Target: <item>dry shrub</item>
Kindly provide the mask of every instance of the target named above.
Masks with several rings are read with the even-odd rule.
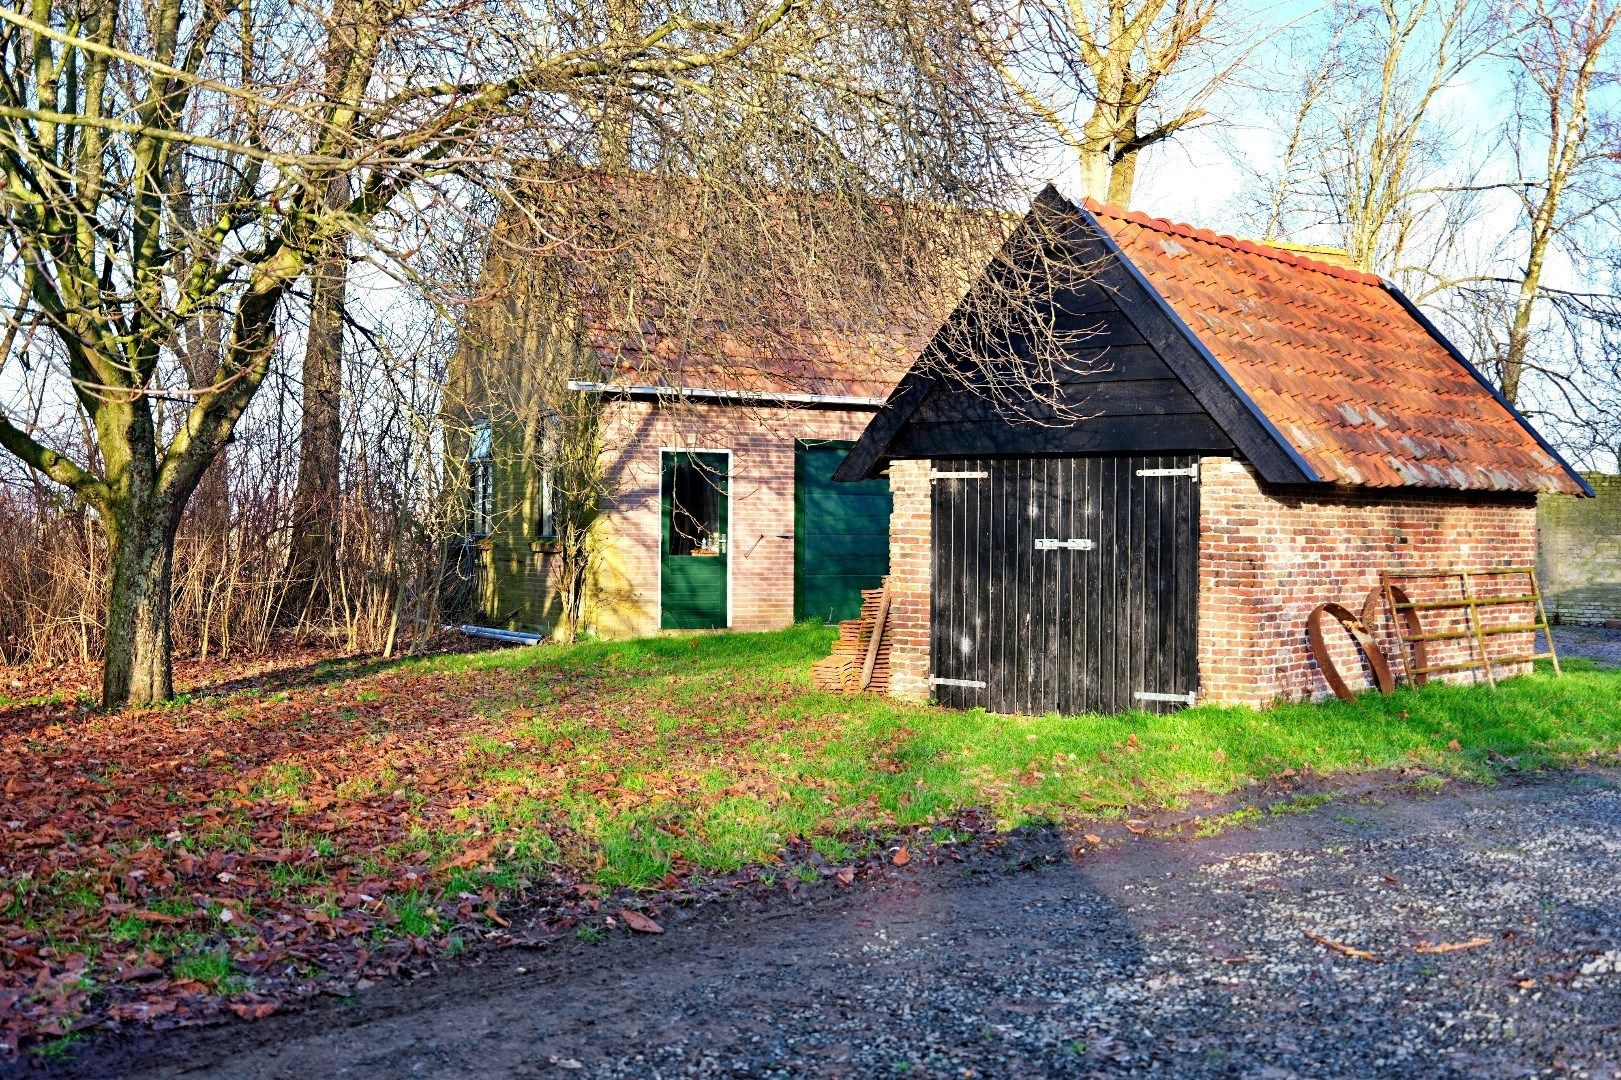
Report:
[[[287,573],[290,498],[281,492],[246,492],[229,499],[229,515],[196,510],[188,514],[177,537],[173,586],[173,642],[178,656],[258,655],[285,645],[321,644],[340,652],[390,654],[411,649],[446,618],[457,615],[469,591],[459,577],[455,552],[437,528],[416,518],[395,493],[375,490],[349,493],[343,499],[336,528],[338,569],[329,604],[318,610],[298,609]],[[93,513],[45,488],[0,486],[0,662],[44,664],[95,660],[101,657],[106,559],[104,541]]]

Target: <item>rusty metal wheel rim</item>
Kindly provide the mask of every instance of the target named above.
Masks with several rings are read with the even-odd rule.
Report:
[[[1335,603],[1324,603],[1313,609],[1307,620],[1307,632],[1310,649],[1326,682],[1340,700],[1354,703],[1356,695],[1334,664],[1323,635],[1324,616],[1331,617],[1337,621],[1366,659],[1380,694],[1390,694],[1394,688],[1394,682],[1389,664],[1382,651],[1366,630],[1360,618],[1342,605]]]

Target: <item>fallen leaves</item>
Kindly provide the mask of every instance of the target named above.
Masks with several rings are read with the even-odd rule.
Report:
[[[835,880],[839,885],[844,886],[850,885],[853,881],[855,872],[853,867],[847,866],[839,869],[834,872],[833,876]]]
[[[0,902],[0,1003],[0,1052],[98,1025],[191,1023],[226,1010],[253,1018],[275,1008],[271,997],[391,973],[408,958],[507,925],[490,894],[475,906],[444,893],[449,881],[493,868],[501,841],[479,817],[493,795],[469,766],[479,753],[506,754],[515,743],[466,702],[474,695],[532,693],[529,674],[499,669],[475,682],[449,672],[399,671],[350,680],[339,663],[320,679],[305,681],[322,655],[283,656],[289,688],[266,691],[255,675],[230,685],[247,694],[213,693],[176,706],[107,716],[74,701],[0,709],[0,864],[7,872]],[[238,677],[239,666],[202,669],[218,683]],[[562,698],[593,682],[584,677],[553,693]]]
[[[893,853],[891,859],[892,864],[898,867],[907,865],[911,860],[911,856],[906,845],[900,845]]]
[[[633,931],[646,934],[664,934],[664,928],[655,920],[639,912],[629,909],[621,909],[618,914],[622,921]]]
[[[132,913],[133,918],[142,922],[161,925],[173,925],[188,921],[184,918],[148,910],[137,910]]]
[[[1309,931],[1304,931],[1305,937],[1334,951],[1350,957],[1370,962],[1381,963],[1385,961],[1373,953],[1339,942]]]

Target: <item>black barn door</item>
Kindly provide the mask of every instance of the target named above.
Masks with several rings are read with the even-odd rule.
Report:
[[[1020,714],[1118,712],[1136,708],[1164,711],[1188,704],[1197,682],[1198,493],[1196,456],[1149,456],[935,460],[933,484],[933,693],[941,704]]]

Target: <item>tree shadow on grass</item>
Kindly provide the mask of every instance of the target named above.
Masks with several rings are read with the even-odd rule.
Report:
[[[387,658],[363,656],[326,659],[186,688],[182,693],[190,698],[223,697],[246,692],[272,693],[333,685],[394,670],[434,654]]]

